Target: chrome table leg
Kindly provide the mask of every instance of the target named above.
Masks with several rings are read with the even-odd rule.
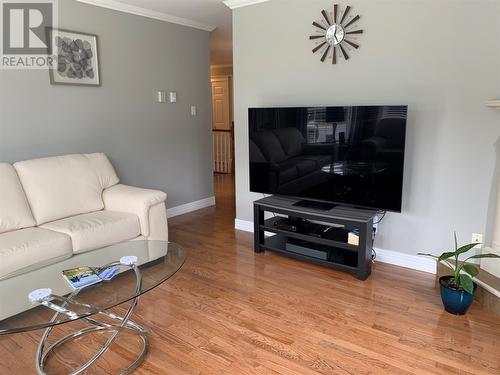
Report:
[[[68,316],[72,320],[79,320],[78,314],[65,308],[71,303],[84,307],[88,309],[89,316],[80,319],[82,321],[90,325],[89,326],[69,334],[59,339],[46,348],[47,342],[53,328],[54,327],[50,327],[45,330],[41,338],[36,355],[36,368],[39,375],[47,375],[45,369],[48,358],[59,348],[65,344],[86,334],[94,332],[110,332],[110,335],[104,345],[87,361],[76,369],[69,373],[69,375],[76,375],[81,373],[94,364],[100,357],[104,355],[120,333],[126,333],[138,335],[142,340],[142,347],[137,355],[137,358],[124,369],[117,373],[121,375],[129,374],[142,363],[147,353],[149,344],[148,339],[148,331],[138,324],[130,320],[132,314],[137,305],[142,288],[142,276],[140,271],[135,263],[125,264],[122,262],[114,262],[107,265],[103,268],[126,265],[135,271],[136,279],[136,288],[135,293],[136,297],[131,300],[131,304],[123,317],[87,304],[82,304],[74,300],[79,291],[75,291],[67,297],[62,297],[51,294],[40,300],[41,304],[55,311],[54,317],[53,315],[51,322],[56,323],[61,314]],[[116,323],[107,323],[99,321],[95,317],[101,315],[109,319],[117,321]],[[54,301],[62,302],[59,304],[54,303]]]

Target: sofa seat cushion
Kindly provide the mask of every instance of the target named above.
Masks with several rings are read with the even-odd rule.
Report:
[[[330,155],[301,155],[297,158],[301,158],[299,159],[304,160],[312,161],[316,163],[316,169],[321,169],[323,166],[328,165],[332,163],[332,156]]]
[[[0,233],[31,227],[35,226],[35,222],[21,183],[15,170],[10,164],[4,163],[0,163]]]
[[[138,237],[141,233],[140,229],[139,218],[135,215],[126,213],[110,211],[100,211],[91,213],[84,214],[44,224],[42,228],[66,234],[71,238],[74,253],[80,253],[100,248]]]
[[[319,169],[317,163],[312,160],[308,160],[297,158],[292,159],[296,162],[296,165],[298,172],[299,177],[305,176],[313,172],[318,169]]]
[[[103,190],[117,184],[119,180],[108,158],[102,153],[82,155],[70,155],[30,160],[15,163],[14,165],[29,202],[34,217],[38,226],[45,223],[81,214],[98,211],[104,208],[102,197]]]
[[[0,278],[20,273],[24,270],[33,270],[72,256],[71,238],[65,234],[39,228],[28,228],[0,234]]]
[[[279,184],[281,185],[285,183],[289,182],[298,178],[298,171],[295,160],[287,160],[287,161],[280,163],[279,164]]]

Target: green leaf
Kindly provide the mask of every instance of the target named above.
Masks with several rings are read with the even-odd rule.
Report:
[[[470,276],[475,277],[479,272],[479,270],[474,265],[470,264],[465,264],[463,267],[464,271],[468,273]]]
[[[438,257],[432,254],[428,253],[417,253],[417,255],[422,256],[432,257],[433,258],[438,259]]]
[[[460,284],[463,288],[466,291],[471,294],[473,294],[474,287],[473,282],[470,276],[465,274],[461,274],[460,277]]]
[[[467,252],[476,246],[480,244],[478,243],[470,243],[472,244],[468,244],[461,247],[456,250],[456,254],[458,255],[459,254],[465,253]]]
[[[488,254],[478,254],[470,257],[467,259],[474,259],[489,258],[493,258],[500,259],[500,256],[490,253],[486,253]]]
[[[440,256],[438,257],[439,261],[440,261],[451,258],[451,257],[455,256],[455,252],[445,252]]]

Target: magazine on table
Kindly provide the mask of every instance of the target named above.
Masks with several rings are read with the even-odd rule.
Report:
[[[100,268],[96,268],[84,266],[85,267],[79,267],[62,271],[63,276],[67,281],[73,289],[80,289],[99,283],[103,281],[110,281],[119,271],[119,267]]]

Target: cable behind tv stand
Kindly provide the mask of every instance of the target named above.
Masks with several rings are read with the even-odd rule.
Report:
[[[255,252],[272,251],[294,258],[353,273],[361,280],[366,280],[371,273],[372,257],[373,220],[378,211],[334,205],[331,209],[326,209],[322,206],[317,208],[298,204],[299,199],[277,196],[270,196],[254,202],[254,246]],[[347,242],[348,233],[357,232],[359,240],[358,245]],[[281,226],[282,221],[287,222],[286,217],[298,225]],[[274,214],[271,218],[265,219],[265,212]],[[265,232],[270,232],[271,236],[265,236]]]

